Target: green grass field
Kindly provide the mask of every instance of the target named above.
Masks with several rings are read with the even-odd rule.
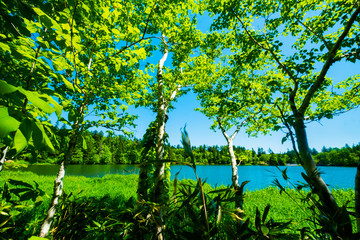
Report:
[[[291,229],[295,231],[304,227],[313,227],[307,219],[311,218],[311,213],[306,207],[306,203],[302,203],[299,198],[302,197],[294,190],[288,190],[293,199],[284,193],[280,194],[278,189],[274,187],[264,189],[255,191],[245,191],[244,202],[245,219],[249,218],[253,220],[257,208],[262,212],[266,205],[271,204],[269,216],[276,221],[287,221],[292,220]],[[94,198],[99,199],[106,196],[109,201],[118,208],[122,208],[131,197],[136,198],[137,183],[138,175],[108,175],[102,178],[93,178],[66,176],[64,180],[64,189],[67,194],[72,193],[76,199],[89,199]],[[26,237],[37,234],[39,230],[52,194],[55,176],[40,176],[29,172],[3,171],[0,175],[0,185],[2,189],[4,182],[10,179],[27,182],[34,185],[34,181],[38,183],[40,188],[45,192],[42,204],[37,207],[30,210],[24,210],[24,213],[16,216],[12,221],[14,226],[21,224],[24,237],[18,239],[26,239]],[[351,188],[346,190],[338,190],[332,191],[340,206],[346,204],[351,209],[354,205],[354,192]],[[209,185],[205,184],[204,188],[206,193],[213,190]],[[192,184],[197,184],[193,181],[179,181]],[[173,190],[173,183],[170,184],[170,194]],[[33,204],[31,201],[27,201],[29,205]],[[301,194],[306,195],[305,191]]]

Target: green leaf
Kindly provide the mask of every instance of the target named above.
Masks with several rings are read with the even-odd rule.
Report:
[[[25,118],[22,122],[19,128],[26,139],[28,141],[30,140],[32,133],[32,122],[29,118]]]
[[[46,240],[49,238],[44,238],[36,236],[32,236],[27,240]]]
[[[265,223],[265,221],[269,212],[270,208],[270,204],[269,204],[265,207],[264,212],[262,218],[262,222]]]
[[[0,80],[0,94],[6,94],[14,92],[17,90],[17,87],[15,87],[2,80]]]
[[[82,146],[84,150],[87,150],[87,146],[86,141],[84,137],[85,136],[81,136],[82,140]]]
[[[39,17],[39,21],[43,24],[48,28],[54,28],[59,31],[63,30],[62,29],[59,24],[46,14],[39,8],[35,7],[32,9],[37,13]]]
[[[9,183],[16,186],[24,186],[24,187],[33,189],[33,186],[30,184],[25,182],[12,179],[9,179]]]
[[[71,90],[74,91],[75,91],[73,84],[69,81],[62,75],[60,75],[61,81],[63,81],[66,87]]]
[[[70,109],[68,116],[69,123],[70,122],[75,122],[77,118],[77,114],[75,110],[76,109],[71,108],[73,109]]]
[[[9,51],[11,54],[11,50],[9,46],[10,45],[8,45],[4,43],[0,42],[0,50],[1,48],[4,52]]]
[[[268,235],[269,233],[269,228],[264,225],[261,226],[261,231],[263,234],[264,235]]]
[[[31,91],[28,91],[21,88],[18,89],[18,90],[27,97],[28,100],[34,105],[43,111],[50,114],[54,112],[56,110],[49,104],[50,103],[45,101],[40,98],[41,96],[39,93]]]
[[[10,133],[18,129],[20,124],[21,123],[14,118],[10,116],[9,116],[7,107],[0,107],[0,138],[4,138],[5,137]]]
[[[28,145],[28,142],[26,138],[23,134],[20,129],[18,129],[15,134],[15,135],[13,143],[13,148],[15,148],[16,152],[19,153]]]
[[[34,143],[36,148],[40,149],[45,148],[52,153],[55,153],[55,149],[49,138],[46,133],[43,126],[42,126],[40,122],[34,122],[33,125],[33,137]]]

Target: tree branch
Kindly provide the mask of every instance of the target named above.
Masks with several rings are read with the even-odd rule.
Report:
[[[356,49],[355,51],[349,52],[340,56],[336,58],[334,58],[334,62],[336,61],[340,61],[341,59],[350,57],[355,56],[358,58],[360,57],[360,49]]]
[[[158,2],[155,2],[148,17],[147,16],[146,25],[143,32],[142,37],[138,40],[129,45],[126,42],[126,46],[125,46],[108,58],[103,61],[106,62],[110,60],[111,58],[116,56],[120,54],[126,50],[127,49],[141,42],[141,41],[153,38],[159,38],[157,37],[151,37],[145,38],[145,35],[148,28],[150,22],[150,18],[154,10],[157,3]]]
[[[331,50],[329,46],[323,36],[320,35],[316,33],[313,29],[306,25],[301,21],[300,20],[296,15],[295,13],[294,15],[293,15],[296,20],[307,29],[316,36],[323,41],[323,42],[325,46],[329,51]]]
[[[264,50],[270,52],[270,53],[273,57],[280,67],[282,69],[283,69],[292,80],[295,81],[296,79],[293,75],[287,68],[280,60],[276,55],[272,49],[268,46],[268,48],[264,46],[255,39],[248,30],[243,22],[236,14],[232,8],[231,10],[232,12],[239,22],[240,22],[246,33],[254,43]]]
[[[222,133],[228,142],[229,140],[230,142],[230,138],[226,132],[224,127],[222,123],[221,122],[221,117],[217,117],[217,121],[222,132]]]
[[[343,41],[349,32],[352,26],[360,12],[360,7],[358,7],[352,15],[347,23],[343,32],[338,39],[331,51],[329,52],[327,60],[324,65],[314,84],[311,87],[306,95],[300,108],[299,107],[299,111],[303,116],[310,103],[310,102],[313,96],[317,90],[318,90],[325,79],[325,77],[330,67],[334,62],[334,57],[336,56],[336,52],[341,48],[341,45]]]
[[[75,76],[75,80],[73,82],[74,88],[76,84],[77,85],[76,81],[78,78],[78,73],[76,61],[75,49],[74,48],[73,42],[74,26],[74,20],[77,6],[79,2],[77,1],[74,7],[74,11],[72,17],[71,23],[69,22],[71,29],[71,46],[73,57],[74,62]],[[79,89],[81,89],[80,86],[79,87],[78,85]]]
[[[276,104],[277,109],[278,108],[281,115],[281,121],[285,126],[288,129],[290,138],[291,138],[292,145],[295,152],[297,156],[299,162],[302,166],[302,161],[299,153],[296,147],[295,141],[294,134],[291,129],[291,128],[287,122],[286,123],[285,117],[280,107]]]

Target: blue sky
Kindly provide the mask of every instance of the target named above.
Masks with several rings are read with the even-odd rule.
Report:
[[[215,132],[209,128],[213,122],[204,115],[194,109],[200,107],[199,101],[196,99],[196,95],[190,92],[186,95],[180,97],[174,105],[174,109],[169,112],[169,119],[166,126],[166,131],[169,136],[169,140],[170,144],[175,146],[182,143],[180,141],[181,137],[180,130],[186,124],[189,135],[193,146],[206,145],[210,146],[215,145],[226,145],[226,141],[219,129]],[[323,146],[328,147],[342,147],[346,144],[351,145],[360,143],[360,107],[337,116],[332,119],[324,119],[319,122],[312,122],[307,125],[307,132],[310,147],[320,151]],[[286,141],[283,145],[281,142],[282,138],[286,135],[282,132],[273,132],[265,136],[260,134],[258,137],[248,137],[246,133],[242,129],[236,137],[234,141],[234,145],[256,150],[261,147],[266,151],[270,148],[275,152],[285,152],[292,149],[291,141]],[[150,122],[156,119],[156,114],[148,109],[130,107],[129,111],[140,116],[136,121],[137,127],[133,130],[136,138],[142,138]],[[329,72],[328,76],[333,78],[335,83],[355,74],[360,74],[360,69],[359,64],[355,64],[348,62],[342,62],[332,66]]]
[[[193,109],[200,107],[199,101],[196,99],[196,95],[191,92],[181,97],[174,104],[174,109],[169,112],[169,119],[166,125],[166,131],[169,136],[169,141],[172,146],[181,145],[181,138],[180,129],[186,124],[189,135],[193,146],[206,145],[210,146],[215,145],[223,146],[227,144],[220,130],[214,131],[209,128],[213,122],[201,113]],[[320,151],[323,146],[328,147],[342,147],[346,144],[351,145],[360,143],[360,108],[358,108],[334,117],[332,120],[324,119],[319,122],[312,122],[307,125],[307,132],[310,147]],[[261,147],[267,152],[269,148],[276,153],[293,149],[290,141],[286,141],[283,145],[281,141],[286,134],[280,131],[271,133],[265,136],[260,134],[258,137],[248,137],[243,128],[236,137],[234,141],[234,145],[256,150]],[[156,116],[151,110],[143,108],[135,108],[131,106],[128,110],[132,114],[140,116],[136,121],[137,127],[132,130],[136,138],[141,139],[151,121],[155,120]],[[327,76],[332,77],[335,83],[345,79],[350,76],[360,73],[360,67],[358,63],[342,62],[334,64],[330,69]],[[200,29],[204,32],[208,31],[211,20],[206,14],[198,20]],[[162,54],[156,54],[151,59],[152,63],[157,64]],[[170,66],[170,55],[164,66]]]
[[[220,131],[213,132],[210,128],[212,121],[208,119],[201,113],[194,110],[194,108],[199,107],[199,103],[196,99],[195,94],[190,93],[178,99],[180,100],[174,105],[175,109],[168,114],[169,118],[166,126],[166,130],[169,136],[169,141],[171,145],[181,145],[180,138],[181,140],[180,130],[186,123],[192,146],[198,146],[204,144],[209,146],[214,145],[226,145],[225,139]],[[310,147],[320,150],[323,146],[330,147],[342,147],[346,144],[352,145],[360,143],[360,109],[355,109],[329,120],[325,119],[319,122],[313,122],[307,125],[307,130]],[[274,132],[267,136],[260,135],[257,137],[248,137],[244,131],[240,131],[234,141],[234,145],[246,147],[248,149],[254,148],[256,150],[260,147],[267,151],[270,147],[275,152],[285,152],[292,147],[289,141],[281,145],[281,140],[285,135],[282,131]],[[141,139],[149,123],[155,119],[156,115],[148,109],[140,108],[136,109],[130,108],[131,112],[139,114],[139,118],[136,122],[138,125],[134,131],[135,136]]]
[[[213,122],[199,112],[193,110],[200,106],[195,94],[191,93],[181,97],[174,105],[174,109],[168,114],[169,118],[166,126],[166,130],[169,136],[169,141],[171,145],[175,145],[181,144],[180,128],[187,124],[187,129],[193,146],[206,145],[226,145],[225,139],[219,129],[215,132],[209,128]],[[325,119],[319,122],[313,122],[307,125],[307,132],[310,147],[319,150],[324,146],[329,147],[342,147],[346,144],[352,145],[360,143],[360,109],[353,109],[353,110],[335,117],[329,120]],[[270,147],[275,152],[285,152],[292,149],[291,141],[287,141],[282,145],[281,140],[285,135],[282,131],[274,132],[266,136],[260,135],[257,137],[248,137],[246,133],[242,129],[234,140],[234,145],[246,147],[248,149],[254,148],[256,150],[260,147],[267,151]],[[340,62],[332,66],[327,76],[332,77],[335,83],[355,74],[360,74],[360,68],[359,63],[355,64],[348,62]],[[130,112],[139,115],[139,119],[136,122],[137,126],[134,130],[135,137],[142,138],[149,123],[155,119],[156,114],[147,109],[143,108],[134,109],[130,107]],[[206,15],[199,18],[198,23],[200,29],[204,32],[208,31],[212,20]],[[170,59],[164,64],[169,66]]]

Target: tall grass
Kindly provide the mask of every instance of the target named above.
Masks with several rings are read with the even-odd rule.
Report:
[[[121,210],[127,204],[131,203],[135,206],[138,175],[108,175],[102,178],[91,178],[72,176],[66,176],[64,179],[64,189],[67,194],[72,193],[75,198],[82,201],[90,199],[104,199],[112,204],[112,208],[117,208]],[[312,213],[306,208],[306,204],[300,202],[298,193],[294,190],[287,190],[294,196],[297,203],[284,193],[280,194],[278,189],[274,187],[270,187],[265,189],[245,192],[244,201],[245,218],[253,218],[256,214],[257,207],[261,212],[269,204],[272,206],[268,216],[278,221],[287,221],[292,220],[291,228],[295,231],[305,227],[312,227],[308,220]],[[5,171],[0,174],[0,186],[2,187],[8,179],[12,179],[27,182],[31,184],[35,181],[39,184],[39,188],[45,192],[43,203],[37,207],[26,210],[15,218],[13,224],[18,228],[11,230],[13,234],[18,234],[16,239],[27,239],[29,236],[37,234],[47,209],[53,189],[53,182],[56,176],[44,176],[29,172],[9,171]],[[349,208],[354,206],[354,191],[350,189],[343,190],[339,189],[332,192],[339,201],[339,206],[348,203]],[[206,194],[214,190],[210,185],[204,183],[204,190]],[[191,180],[182,180],[179,184],[184,183],[196,185],[196,182]],[[89,212],[89,217],[94,217]],[[306,195],[304,190],[301,194]],[[171,188],[170,193],[174,190]]]

